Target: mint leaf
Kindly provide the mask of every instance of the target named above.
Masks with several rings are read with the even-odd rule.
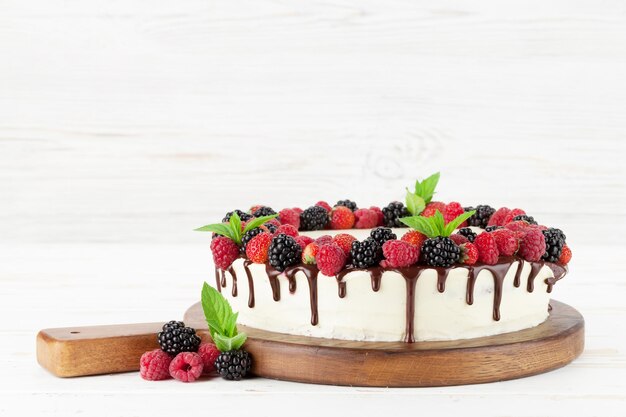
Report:
[[[198,231],[202,231],[213,232],[220,235],[233,239],[233,234],[229,224],[220,223],[218,224],[212,224],[203,226],[193,230]]]
[[[423,194],[423,190],[421,182],[418,180],[416,180],[415,187],[415,195],[422,196]]]
[[[421,191],[419,194],[424,200],[426,204],[430,202],[432,198],[435,193],[435,189],[437,185],[440,178],[440,173],[438,172],[433,174],[427,178],[422,181],[420,185]],[[417,188],[416,191],[417,194]]]
[[[437,236],[437,230],[434,226],[432,217],[430,218],[425,217],[421,216],[414,216],[410,217],[406,217],[398,219],[403,223],[415,230],[425,235],[429,238]]]
[[[445,227],[445,220],[443,214],[438,210],[437,209],[433,217],[432,215],[434,229],[435,228],[437,231],[437,236],[443,236],[444,231]]]
[[[409,212],[414,215],[418,215],[424,210],[425,206],[425,202],[421,197],[417,195],[412,193],[407,189],[406,200],[406,205]]]
[[[466,212],[460,215],[448,223],[445,227],[443,236],[450,236],[455,229],[462,223],[474,214],[475,214],[475,210],[471,210],[473,211]]]
[[[259,217],[251,220],[247,223],[243,231],[243,233],[247,232],[247,231],[258,227],[270,220],[275,218],[279,215],[277,214],[273,214],[275,215],[263,216]]]
[[[239,215],[235,212],[234,211],[229,220],[229,223],[233,234],[233,238],[232,239],[236,244],[240,246],[241,244],[242,231],[241,222]]]
[[[210,286],[205,282],[202,289],[201,298],[201,303],[207,324],[212,337],[216,334],[227,334],[227,328],[230,324],[230,318],[233,314],[231,307],[227,300],[217,290]]]
[[[244,333],[240,333],[232,337],[227,337],[217,333],[213,339],[217,348],[222,352],[239,349],[245,342],[248,336]]]

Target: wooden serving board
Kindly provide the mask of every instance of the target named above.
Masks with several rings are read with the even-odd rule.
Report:
[[[577,310],[563,303],[551,300],[552,309],[548,320],[535,328],[494,336],[456,341],[407,343],[399,342],[358,342],[287,335],[241,326],[240,330],[249,334],[246,348],[253,356],[253,373],[258,376],[291,381],[322,384],[387,387],[409,387],[440,386],[481,383],[513,379],[542,373],[567,365],[582,353],[584,346],[584,319]],[[66,377],[138,370],[141,353],[158,347],[155,336],[163,323],[86,327],[42,330],[37,337],[37,354],[39,363],[56,375]],[[203,340],[210,340],[200,304],[198,303],[188,309],[184,317],[185,324],[196,328]]]

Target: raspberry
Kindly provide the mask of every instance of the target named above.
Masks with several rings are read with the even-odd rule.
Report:
[[[478,260],[485,263],[485,264],[492,265],[496,264],[498,261],[499,252],[495,239],[491,233],[481,233],[475,238],[474,244],[478,251]]]
[[[298,229],[294,226],[290,224],[284,224],[280,226],[279,226],[275,233],[276,234],[285,234],[289,236],[294,237],[298,236]]]
[[[377,226],[379,221],[379,216],[377,212],[373,210],[369,209],[357,209],[354,213],[356,221],[354,227],[358,229],[366,229],[373,228]]]
[[[295,237],[296,242],[299,244],[303,251],[306,247],[306,246],[314,241],[314,239],[308,236],[307,236],[300,235]]]
[[[446,207],[445,203],[441,202],[434,201],[433,203],[432,201],[426,205],[424,209],[420,215],[424,217],[431,217],[435,215],[436,211],[440,211],[443,215]]]
[[[356,239],[355,237],[349,234],[342,233],[342,234],[335,235],[331,240],[335,243],[343,250],[346,257],[349,257],[350,252],[352,244]]]
[[[327,276],[334,276],[346,265],[346,256],[342,248],[338,245],[334,243],[326,244],[320,247],[316,257],[317,265],[321,273]]]
[[[487,225],[488,226],[502,226],[505,224],[504,221],[511,210],[505,207],[502,207],[492,214]]]
[[[330,224],[331,228],[336,230],[341,229],[348,229],[352,228],[355,222],[355,216],[351,209],[347,207],[343,206],[337,206],[333,208],[330,214]]]
[[[534,262],[539,261],[546,250],[546,244],[544,236],[541,230],[537,228],[527,228],[524,232],[519,248],[518,253],[525,260]]]
[[[271,215],[277,214],[275,210],[274,210],[270,207],[266,206],[262,206],[251,212],[254,217],[270,216]]]
[[[214,364],[216,360],[220,353],[216,346],[212,343],[202,343],[198,350],[198,354],[201,356],[203,364],[203,374],[208,374],[214,371]]]
[[[498,229],[491,233],[495,240],[500,255],[506,256],[510,256],[514,255],[517,251],[519,247],[519,241],[517,237],[515,232],[505,228],[503,229]]]
[[[564,265],[568,264],[571,259],[572,255],[571,249],[566,245],[564,245],[562,249],[561,254],[558,261],[559,263]]]
[[[505,229],[507,229],[516,232],[522,232],[527,229],[530,225],[528,222],[524,221],[514,221],[505,225]]]
[[[156,349],[143,354],[140,359],[140,374],[143,379],[153,381],[168,379],[170,377],[169,370],[169,366],[172,360],[172,357],[160,349]]]
[[[318,201],[315,205],[315,206],[319,206],[324,208],[327,212],[329,212],[333,209],[332,208],[327,202],[323,201]]]
[[[183,382],[193,382],[202,374],[204,366],[203,359],[198,353],[192,352],[181,352],[171,362],[169,366],[169,372],[172,377]]]
[[[312,242],[307,245],[303,251],[301,257],[303,264],[316,264],[316,257],[319,250],[320,245],[316,242]]]
[[[526,214],[524,210],[517,208],[515,208],[508,212],[503,221],[503,225],[505,225],[513,221],[514,221],[515,217],[524,215]]]
[[[246,255],[249,260],[255,263],[265,263],[268,258],[268,252],[272,239],[272,234],[265,232],[263,232],[251,239],[246,248]]]
[[[357,205],[355,202],[348,199],[344,200],[339,200],[335,205],[335,207],[340,206],[344,206],[348,208],[353,212],[357,210]]]
[[[300,214],[293,209],[285,208],[279,212],[279,219],[282,225],[286,224],[294,226],[298,230],[300,226]]]
[[[446,224],[453,220],[457,217],[463,214],[465,211],[459,202],[451,202],[446,205],[443,213],[445,222]],[[464,222],[458,227],[463,227],[467,224]]]
[[[210,247],[212,252],[215,266],[223,270],[227,269],[239,255],[240,249],[235,243],[235,242],[228,238],[223,236],[219,236],[212,240]]]
[[[299,214],[300,214],[304,211],[301,208],[297,207],[293,207],[292,210],[293,210]]]
[[[329,235],[323,235],[315,239],[315,243],[316,243],[321,246],[322,245],[327,243],[331,243],[333,241],[333,237]]]
[[[411,230],[403,235],[401,239],[403,241],[410,243],[419,248],[421,248],[422,245],[427,238],[426,235],[423,234],[415,230]]]
[[[477,262],[479,254],[478,249],[473,243],[469,242],[460,245],[461,253],[460,262],[464,264],[471,265],[475,264]]]
[[[456,233],[457,234],[452,234],[450,237],[451,240],[458,245],[459,245],[470,242],[468,238],[466,236]]]
[[[385,259],[380,262],[381,266],[394,268],[401,267],[407,267],[414,264],[419,260],[420,248],[405,241],[399,240],[388,240],[382,245],[383,254]]]
[[[395,201],[390,203],[382,209],[382,211],[384,218],[384,225],[388,227],[408,227],[398,219],[410,216],[409,212],[402,202]]]
[[[376,206],[371,206],[369,209],[375,212],[377,212],[376,213],[378,217],[378,221],[376,225],[377,226],[383,226],[384,224],[384,218],[385,220],[384,214],[380,208]]]

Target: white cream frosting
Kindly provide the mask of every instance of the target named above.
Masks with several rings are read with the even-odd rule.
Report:
[[[233,265],[237,278],[238,296],[232,297],[232,279],[226,272],[227,284],[221,291],[229,300],[234,310],[239,312],[239,322],[244,325],[275,332],[316,337],[364,341],[401,341],[406,339],[406,280],[398,272],[388,270],[383,273],[380,290],[373,292],[369,272],[357,270],[345,274],[346,296],[339,298],[337,279],[320,273],[317,280],[318,312],[319,320],[316,325],[311,325],[311,308],[309,284],[304,272],[295,273],[296,291],[290,294],[287,280],[279,276],[281,300],[274,301],[265,265],[253,264],[249,266],[254,282],[254,308],[248,308],[249,286],[242,259],[237,259]],[[425,269],[417,281],[415,291],[414,338],[418,341],[464,339],[491,335],[520,330],[538,325],[547,319],[549,296],[545,279],[553,276],[552,270],[545,265],[534,279],[534,292],[527,292],[526,283],[532,267],[524,262],[519,288],[513,285],[518,263],[513,263],[504,278],[499,321],[493,320],[494,280],[491,272],[485,269],[481,270],[475,281],[473,305],[466,302],[466,293],[469,270],[462,267],[451,269],[446,280],[444,293],[437,290],[437,274],[435,269]],[[369,230],[352,229],[348,231],[326,231],[307,232],[311,237],[346,232],[361,240],[369,235]],[[409,229],[393,229],[399,237]]]

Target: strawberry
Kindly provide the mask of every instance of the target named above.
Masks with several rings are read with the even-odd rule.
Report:
[[[443,215],[444,214],[446,206],[444,202],[430,201],[432,202],[428,203],[420,215],[424,217],[431,217],[435,215],[436,211],[440,211]]]
[[[332,240],[336,244],[343,250],[346,257],[349,257],[352,244],[356,239],[355,237],[349,234],[341,233],[342,234],[335,235]]]
[[[353,212],[348,208],[344,206],[336,206],[331,210],[330,217],[330,224],[331,228],[336,230],[341,229],[350,229],[354,226],[355,222],[355,216]]]
[[[262,232],[254,237],[247,243],[246,248],[246,255],[250,261],[261,264],[266,262],[268,258],[268,252],[272,239],[272,233]]]

